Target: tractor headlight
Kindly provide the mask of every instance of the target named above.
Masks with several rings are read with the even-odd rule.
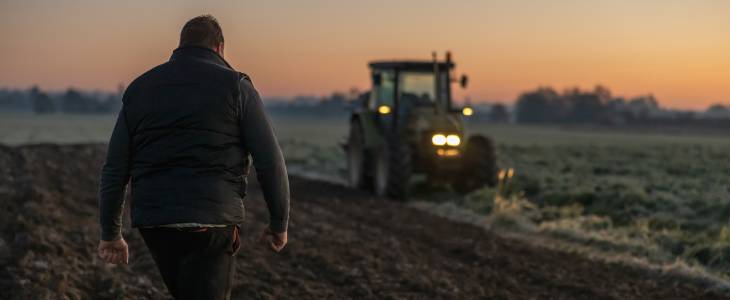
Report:
[[[446,144],[447,142],[447,138],[445,135],[441,134],[436,134],[432,136],[432,144],[438,146],[442,146]]]
[[[450,146],[458,146],[460,143],[460,137],[457,135],[451,134],[446,137],[446,144],[448,144]]]
[[[378,107],[378,113],[385,115],[385,114],[389,114],[391,112],[391,108],[389,106],[385,105],[382,105]]]

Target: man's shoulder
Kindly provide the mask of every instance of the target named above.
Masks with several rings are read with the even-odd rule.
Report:
[[[169,67],[170,61],[163,63],[152,68],[143,73],[137,77],[128,85],[127,90],[128,92],[137,90],[142,87],[153,78],[158,76],[165,69]]]
[[[255,90],[251,77],[249,76],[245,73],[241,72],[236,72],[238,73],[238,77],[239,85],[243,90],[248,90],[255,91]]]
[[[238,72],[240,80],[245,80],[251,83],[252,83],[251,77],[247,75],[248,74],[242,72]]]

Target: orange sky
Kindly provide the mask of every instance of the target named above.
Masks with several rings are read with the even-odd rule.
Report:
[[[644,0],[640,1],[537,0],[529,1],[313,1],[139,1],[1,0],[0,5],[0,86],[21,87],[37,84],[44,88],[61,89],[72,86],[88,89],[114,89],[120,82],[127,83],[139,74],[167,59],[177,43],[180,28],[189,17],[211,12],[221,22],[227,42],[226,57],[233,66],[251,76],[263,96],[289,96],[297,94],[323,94],[356,86],[363,89],[368,85],[367,60],[391,58],[430,58],[431,50],[453,51],[459,73],[470,74],[470,87],[457,96],[512,102],[519,93],[544,84],[561,89],[571,86],[591,87],[599,83],[609,87],[617,95],[632,96],[652,92],[666,106],[698,109],[717,102],[730,104],[730,1],[719,0],[695,1]]]

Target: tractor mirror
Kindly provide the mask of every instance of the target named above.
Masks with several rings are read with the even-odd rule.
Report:
[[[382,79],[382,75],[379,73],[374,73],[372,76],[373,85],[378,86],[381,84]]]
[[[467,75],[463,74],[460,78],[460,85],[462,88],[466,88],[468,83],[468,79]]]

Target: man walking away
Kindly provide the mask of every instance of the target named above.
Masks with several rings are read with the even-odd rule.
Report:
[[[215,18],[205,15],[190,20],[182,28],[179,47],[173,51],[170,60],[150,70],[133,81],[124,93],[123,104],[110,140],[106,161],[101,172],[100,203],[101,240],[98,250],[105,262],[116,264],[128,263],[128,247],[121,234],[125,187],[131,178],[131,225],[139,229],[172,296],[177,299],[229,299],[235,256],[239,247],[238,226],[244,222],[243,199],[246,193],[247,176],[251,155],[270,215],[270,225],[261,235],[271,249],[278,252],[286,245],[289,210],[289,184],[282,154],[259,96],[248,76],[233,69],[224,59],[224,41],[221,28]]]

